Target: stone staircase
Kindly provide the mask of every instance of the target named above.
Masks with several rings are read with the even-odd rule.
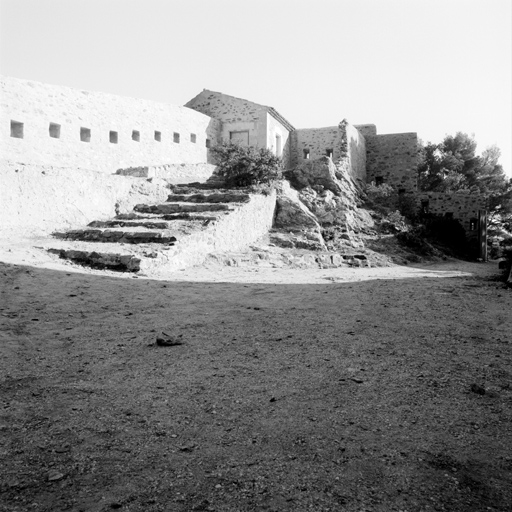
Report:
[[[112,219],[94,221],[84,228],[53,233],[54,239],[44,248],[49,252],[76,263],[95,268],[131,272],[157,273],[173,271],[200,264],[212,253],[223,251],[241,251],[268,232],[271,227],[275,206],[275,192],[269,195],[253,194],[223,190],[205,190],[188,186],[175,186],[165,203],[136,205],[131,213],[119,215]]]

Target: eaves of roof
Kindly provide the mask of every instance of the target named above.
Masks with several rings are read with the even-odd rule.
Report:
[[[268,112],[278,121],[290,131],[295,131],[295,129],[293,125],[292,125],[272,107],[266,107]]]

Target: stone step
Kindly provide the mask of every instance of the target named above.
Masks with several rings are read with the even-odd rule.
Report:
[[[271,251],[254,250],[250,251],[237,253],[226,253],[210,254],[208,261],[228,266],[241,267],[254,267],[295,268],[325,268],[362,267],[371,267],[370,263],[365,255],[356,255],[324,252],[275,250]]]
[[[59,257],[84,266],[97,269],[108,269],[123,272],[146,272],[167,266],[178,250],[178,244],[169,244],[151,243],[142,245],[134,244],[121,244],[114,242],[97,243],[96,241],[88,241],[61,239],[48,239],[38,248],[59,256]]]
[[[123,272],[137,272],[141,270],[141,258],[132,254],[125,254],[106,252],[69,249],[62,249],[50,248],[47,252],[57,254],[60,258],[69,260],[75,263],[97,269],[105,269]]]
[[[215,204],[207,203],[200,204],[190,203],[167,203],[165,204],[151,205],[139,204],[134,207],[134,211],[142,213],[170,214],[177,213],[211,212],[216,211],[228,211],[232,209],[228,204],[220,203],[213,203]]]
[[[94,221],[88,224],[88,227],[95,228],[112,228],[135,227],[144,227],[147,229],[167,229],[171,226],[169,222],[159,221],[155,221],[150,218],[145,219],[135,220],[125,220],[117,219],[105,221]]]
[[[133,212],[126,214],[120,214],[115,217],[115,220],[123,221],[128,220],[138,221],[149,220],[157,221],[161,219],[168,221],[175,221],[208,222],[216,221],[220,217],[213,215],[209,215],[189,213],[161,214],[139,214]],[[220,215],[226,214],[228,212],[220,212]]]
[[[118,243],[139,244],[148,243],[171,244],[177,241],[176,236],[170,236],[164,232],[146,231],[129,231],[113,229],[108,230],[94,229],[79,229],[60,232],[53,233],[54,237],[65,240],[74,240],[107,243]]]
[[[167,201],[170,202],[204,203],[216,204],[217,203],[246,203],[250,201],[250,195],[242,193],[226,192],[224,193],[218,193],[204,194],[200,193],[194,194],[169,194]]]

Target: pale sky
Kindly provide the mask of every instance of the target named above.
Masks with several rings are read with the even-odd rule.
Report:
[[[494,143],[502,150],[501,164],[512,177],[512,0],[0,0],[0,73],[8,76],[182,105],[205,88],[273,106],[297,128],[336,126],[344,117],[352,124],[376,123],[379,133],[416,132],[423,141],[440,142],[445,135],[461,131],[475,135],[479,152]]]

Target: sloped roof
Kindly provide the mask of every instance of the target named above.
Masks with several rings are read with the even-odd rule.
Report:
[[[235,100],[247,102],[264,109],[265,110],[290,131],[294,131],[295,127],[275,109],[272,107],[256,103],[252,101],[230,95],[220,92],[207,89],[203,89],[203,91],[197,95],[191,100],[184,105],[187,106],[195,100],[199,96],[205,94],[213,94],[225,96],[231,98]]]

